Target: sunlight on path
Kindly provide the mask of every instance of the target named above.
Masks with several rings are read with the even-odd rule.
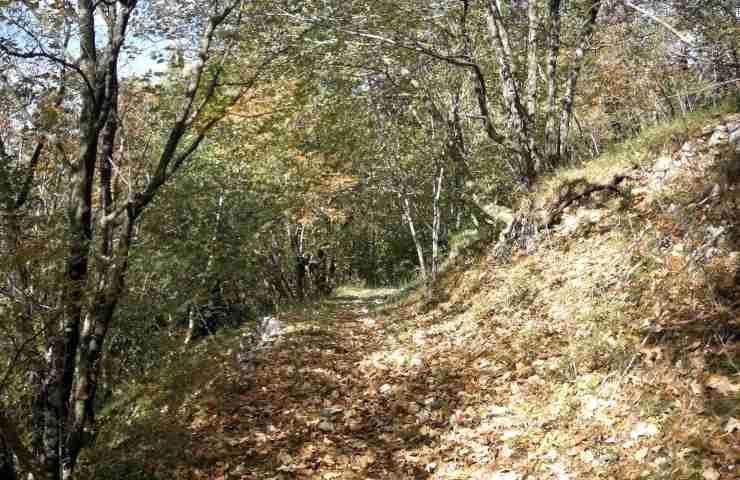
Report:
[[[388,418],[396,413],[379,393],[384,388],[365,367],[374,352],[381,349],[384,341],[383,320],[370,314],[384,303],[393,290],[354,290],[341,293],[319,304],[278,315],[284,329],[272,347],[258,352],[252,387],[240,397],[240,404],[228,430],[240,436],[226,440],[240,451],[244,462],[229,473],[235,478],[288,478],[367,478],[371,471],[379,478],[399,478],[389,452],[393,439],[384,435],[384,429],[391,423]]]

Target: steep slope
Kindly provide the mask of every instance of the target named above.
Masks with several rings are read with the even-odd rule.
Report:
[[[449,422],[457,427],[438,434],[451,449],[435,469],[435,478],[557,478],[740,478],[740,378],[740,329],[737,285],[740,231],[738,221],[740,114],[710,119],[699,131],[684,124],[675,131],[652,132],[619,152],[560,175],[541,188],[539,204],[549,206],[575,178],[602,184],[619,172],[632,177],[619,196],[607,191],[567,208],[555,228],[541,232],[532,252],[516,251],[511,263],[501,264],[491,255],[470,268],[461,263],[436,290],[443,295],[429,312],[420,304],[409,304],[405,316],[414,317],[414,329],[399,337],[398,349],[406,356],[421,355],[425,365],[451,370],[462,387],[455,397],[448,398],[453,412]],[[630,156],[629,149],[642,141],[662,148],[656,160],[645,147]]]
[[[567,185],[606,184],[618,173],[629,176],[618,188],[581,196],[536,236],[528,251],[515,250],[510,259],[500,260],[489,245],[479,243],[452,260],[432,292],[413,291],[386,304],[379,298],[341,298],[279,315],[286,329],[254,355],[254,364],[244,369],[236,360],[240,335],[214,338],[178,357],[150,380],[132,388],[86,460],[91,478],[294,478],[567,479],[574,478],[740,479],[740,290],[737,284],[740,266],[740,167],[740,114],[703,118],[658,128],[595,161],[542,182],[526,207],[534,218],[560,201]]]

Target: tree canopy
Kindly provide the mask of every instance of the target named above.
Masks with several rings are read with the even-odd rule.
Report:
[[[222,327],[239,324],[280,307],[329,294],[336,285],[354,281],[382,287],[416,279],[432,285],[456,241],[469,235],[495,239],[538,179],[597,155],[654,123],[738,96],[740,73],[740,11],[732,0],[553,0],[325,1],[0,0],[0,401],[0,477],[73,480],[79,455],[96,438],[96,413],[111,401],[117,383],[150,367],[173,338],[191,342]]]

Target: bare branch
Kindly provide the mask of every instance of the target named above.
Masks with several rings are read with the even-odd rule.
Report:
[[[626,0],[620,0],[623,5],[634,10],[653,21],[659,24],[668,30],[682,42],[690,47],[694,47],[694,41],[680,32],[668,23],[660,18],[652,12],[634,4],[630,1]]]
[[[37,59],[45,59],[54,62],[79,74],[83,80],[87,88],[92,92],[94,91],[93,86],[88,77],[79,66],[64,59],[47,52],[39,45],[36,49],[28,51],[18,51],[10,48],[0,39],[0,51],[12,57],[17,58],[30,60]]]

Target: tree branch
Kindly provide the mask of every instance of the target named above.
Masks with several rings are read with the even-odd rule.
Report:
[[[74,71],[80,75],[88,89],[92,92],[94,92],[93,86],[88,77],[79,66],[47,52],[39,46],[39,50],[32,50],[23,52],[11,49],[0,40],[0,51],[12,57],[17,58],[30,60],[43,58],[49,60]]]
[[[620,0],[623,5],[634,10],[653,21],[659,24],[668,30],[682,42],[690,47],[694,47],[694,41],[684,35],[668,23],[660,18],[652,12],[634,4],[628,0]]]

